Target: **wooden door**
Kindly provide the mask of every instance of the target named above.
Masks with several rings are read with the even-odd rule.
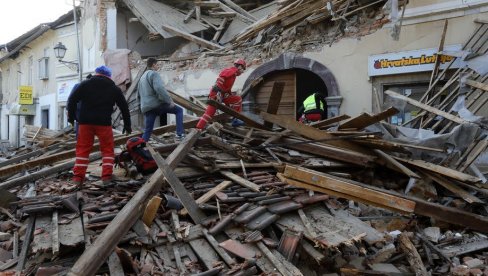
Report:
[[[279,71],[273,72],[263,77],[264,80],[254,89],[254,94],[255,111],[258,115],[262,111],[266,112],[270,98],[274,82],[277,81],[286,83],[285,85],[279,107],[277,113],[279,115],[288,115],[294,118],[296,117],[296,73],[292,70],[287,70],[283,71]]]

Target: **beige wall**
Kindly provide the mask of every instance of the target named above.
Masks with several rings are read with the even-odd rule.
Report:
[[[332,71],[338,83],[340,92],[344,98],[341,108],[341,113],[345,113],[352,116],[360,114],[362,112],[371,112],[372,108],[372,83],[368,76],[368,56],[376,54],[390,53],[403,51],[438,47],[444,23],[444,21],[434,21],[414,25],[402,26],[399,42],[391,38],[388,28],[384,28],[370,35],[365,36],[358,39],[343,39],[336,43],[331,47],[324,47],[320,52],[306,52],[304,56],[318,61],[322,63]],[[449,19],[449,23],[446,38],[445,45],[456,44],[462,44],[471,36],[478,24],[472,21],[476,18],[488,20],[488,13],[482,13],[473,15]]]

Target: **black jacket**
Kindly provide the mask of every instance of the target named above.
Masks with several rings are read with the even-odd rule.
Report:
[[[67,107],[68,109],[68,121],[75,119],[78,123],[83,124],[110,126],[112,123],[111,115],[115,104],[118,106],[122,113],[125,128],[131,128],[130,115],[128,105],[121,91],[110,78],[100,75],[96,75],[91,78],[80,83],[80,84],[71,94],[68,99]],[[81,101],[81,106],[79,112],[79,116],[76,117],[77,103]]]

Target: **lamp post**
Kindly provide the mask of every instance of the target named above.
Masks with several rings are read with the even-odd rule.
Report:
[[[67,50],[66,46],[60,42],[58,42],[54,48],[53,47],[56,59],[57,58],[59,62],[65,65],[70,68],[70,69],[75,70],[79,73],[80,73],[80,67],[78,62],[74,62],[66,61],[62,60],[64,57]]]

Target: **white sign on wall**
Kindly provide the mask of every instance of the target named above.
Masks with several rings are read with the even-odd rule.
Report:
[[[79,82],[75,80],[67,80],[69,81],[58,82],[57,95],[57,101],[60,102],[66,102],[75,84]]]
[[[437,58],[440,58],[440,68],[442,69],[446,67],[455,57],[447,55],[437,55],[437,48],[431,48],[427,49],[423,49],[402,52],[373,55],[368,57],[368,76],[375,76],[397,74],[410,73],[417,72],[432,71]],[[463,50],[461,45],[450,45],[444,47],[444,52],[455,52]],[[450,68],[459,68],[465,65],[460,59],[456,59]]]

